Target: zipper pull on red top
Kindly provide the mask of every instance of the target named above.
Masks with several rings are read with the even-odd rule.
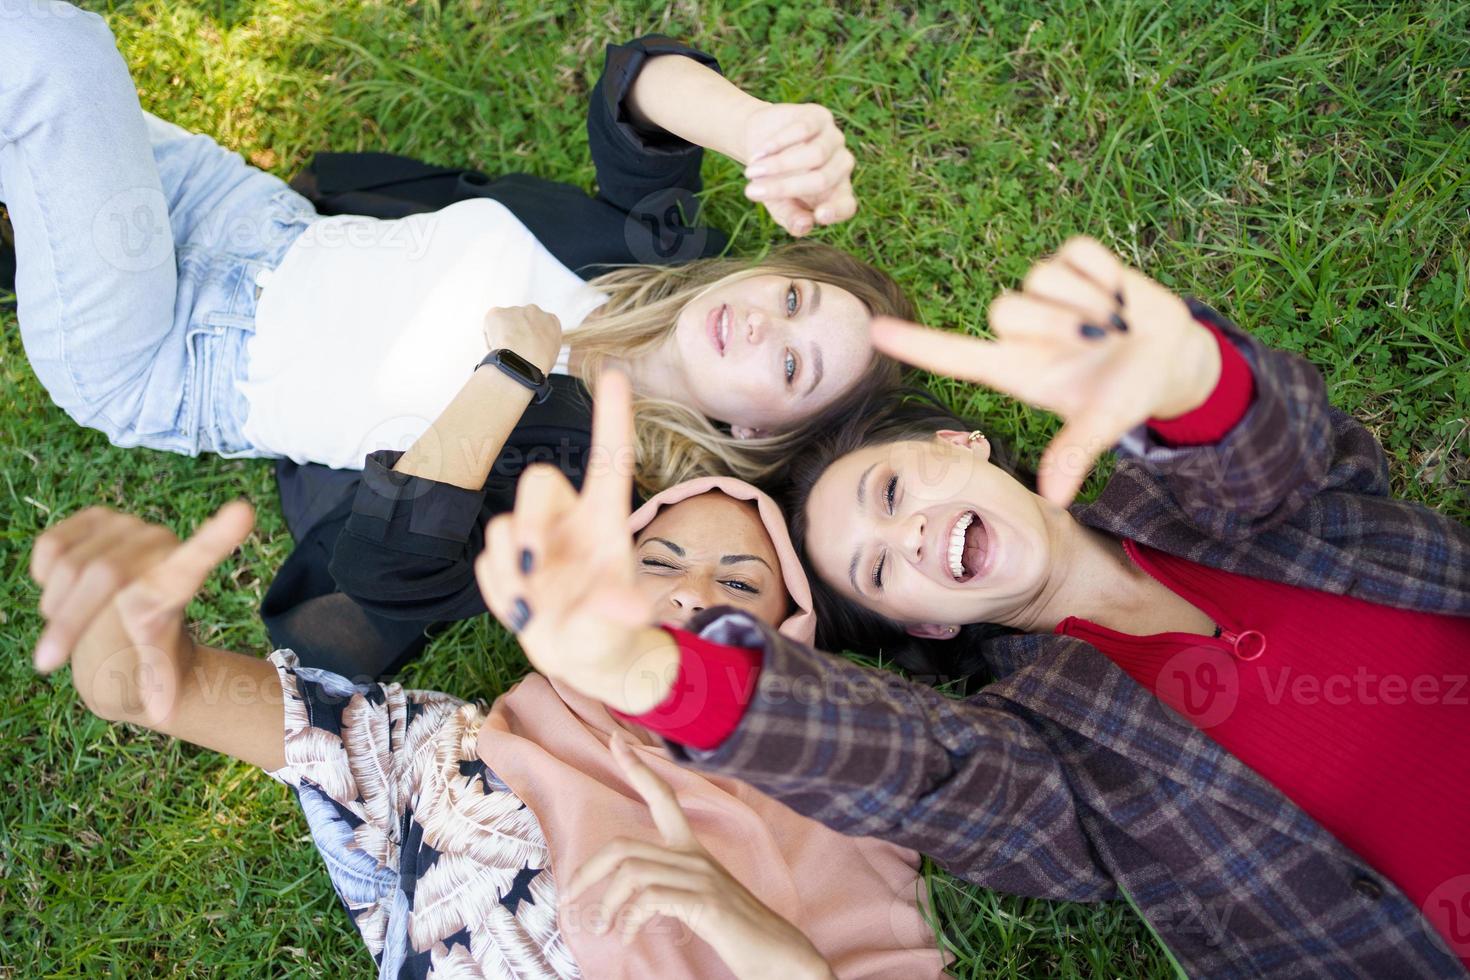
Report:
[[[1262,656],[1266,650],[1267,644],[1264,634],[1257,630],[1249,629],[1237,633],[1220,626],[1219,631],[1219,637],[1231,645],[1235,657],[1242,661],[1253,661]]]

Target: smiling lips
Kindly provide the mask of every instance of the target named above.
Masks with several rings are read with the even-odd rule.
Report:
[[[947,568],[949,574],[956,583],[963,583],[975,578],[984,567],[988,556],[989,535],[983,521],[976,512],[966,510],[958,516],[952,526],[948,537]]]
[[[707,322],[707,333],[719,356],[725,356],[727,344],[729,339],[731,326],[731,312],[728,304],[724,304],[708,313]]]

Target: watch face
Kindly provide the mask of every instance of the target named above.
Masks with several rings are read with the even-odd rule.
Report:
[[[533,386],[539,386],[545,382],[545,376],[541,370],[514,352],[507,349],[503,349],[498,352],[498,360],[500,364],[525,380]]]

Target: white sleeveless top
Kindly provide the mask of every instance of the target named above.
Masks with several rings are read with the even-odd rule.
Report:
[[[504,205],[488,199],[472,199],[433,212],[390,221],[351,215],[316,220],[288,250],[278,268],[261,276],[255,331],[247,345],[246,377],[237,383],[250,405],[243,433],[255,446],[277,456],[346,469],[362,469],[366,454],[381,449],[406,450],[455,397],[488,349],[483,336],[483,316],[492,307],[534,304],[557,316],[568,334],[606,299],[560,263]],[[557,366],[565,372],[566,350]]]

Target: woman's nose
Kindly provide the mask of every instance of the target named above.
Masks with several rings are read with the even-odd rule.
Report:
[[[669,594],[669,602],[685,617],[692,616],[702,611],[710,605],[708,597],[703,591],[688,585],[683,585],[672,590]]]
[[[922,514],[914,514],[903,523],[903,556],[917,565],[923,557],[923,529],[925,529],[925,521]]]
[[[923,558],[923,546],[926,523],[923,513],[916,513],[907,518],[896,522],[896,549],[912,563],[917,563]]]
[[[746,326],[748,343],[752,345],[758,345],[767,333],[768,323],[764,315],[756,310],[752,310],[747,316]]]

